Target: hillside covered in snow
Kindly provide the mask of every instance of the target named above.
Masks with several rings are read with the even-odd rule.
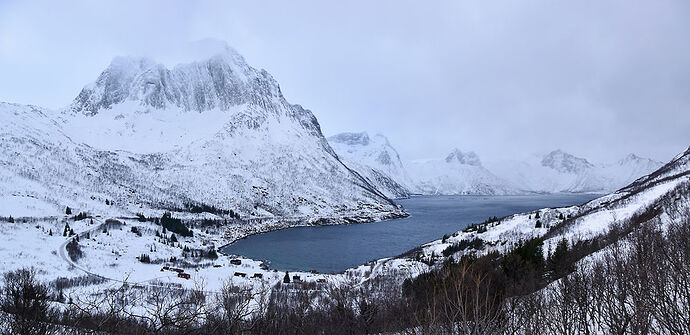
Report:
[[[170,68],[151,60],[142,58],[117,58],[64,109],[55,110],[5,103],[0,104],[0,198],[3,202],[1,216],[47,216],[62,213],[67,206],[90,212],[130,214],[138,212],[187,211],[198,208],[219,213],[231,211],[245,217],[274,217],[307,218],[312,221],[374,220],[403,215],[403,211],[368,181],[341,162],[321,132],[319,123],[310,111],[286,101],[277,82],[265,71],[253,68],[235,51],[227,47],[223,51],[208,58]]]

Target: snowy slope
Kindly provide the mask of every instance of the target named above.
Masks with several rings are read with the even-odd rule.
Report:
[[[276,81],[265,71],[252,68],[235,52],[228,48],[222,53],[193,63],[179,65],[171,69],[147,59],[116,58],[94,83],[87,85],[70,106],[62,111],[47,111],[36,107],[2,104],[0,155],[0,197],[16,199],[10,209],[5,201],[0,208],[0,216],[31,207],[45,215],[58,213],[67,205],[84,210],[104,212],[181,209],[190,204],[203,204],[236,211],[248,217],[300,217],[323,218],[368,217],[372,220],[401,215],[401,210],[365,180],[345,166],[337,157],[322,134],[317,120],[310,111],[286,101]],[[105,199],[115,200],[115,207],[104,205]],[[19,196],[27,201],[15,201]]]
[[[402,198],[407,197],[411,194],[410,189],[411,181],[397,151],[391,146],[387,138],[380,134],[371,137],[365,132],[359,133],[341,133],[328,138],[329,143],[344,163],[363,177],[376,188],[389,198]]]
[[[480,159],[473,151],[465,153],[455,148],[444,160],[432,160],[414,161],[409,164],[409,171],[415,184],[415,189],[424,194],[461,195],[469,194],[498,195],[516,194],[521,192],[513,187],[510,183],[498,177],[482,166]]]

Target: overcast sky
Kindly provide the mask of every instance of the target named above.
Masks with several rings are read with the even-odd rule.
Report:
[[[405,159],[444,157],[453,147],[477,152],[484,160],[562,149],[597,162],[613,160],[632,152],[664,161],[690,146],[690,1],[459,1],[437,2],[369,1],[309,2],[287,1],[228,1],[193,3],[188,1],[134,2],[119,1],[39,2],[0,0],[0,100],[52,107],[67,106],[85,84],[94,80],[115,55],[141,55],[172,63],[180,46],[191,41],[207,38],[223,40],[240,52],[252,66],[268,70],[279,82],[288,100],[313,110],[326,136],[345,131],[365,131],[385,134]]]

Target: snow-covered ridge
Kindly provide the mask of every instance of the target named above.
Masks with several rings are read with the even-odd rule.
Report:
[[[538,193],[605,193],[614,191],[655,170],[664,165],[660,162],[630,154],[617,161],[606,164],[594,164],[583,158],[577,157],[561,150],[555,150],[544,155],[523,160],[504,160],[483,162],[477,154],[471,151],[464,152],[456,148],[443,158],[419,160],[405,162],[384,136],[379,134],[371,138],[366,132],[337,134],[329,138],[329,142],[346,164],[390,197],[402,197],[410,193],[434,195],[508,195]]]
[[[493,161],[486,164],[487,168],[503,179],[508,181],[518,189],[529,192],[547,193],[564,192],[574,193],[587,192],[607,193],[621,188],[638,178],[654,171],[664,164],[631,154],[624,158],[612,163],[597,165],[591,163],[587,160],[567,153],[560,150],[556,150],[536,159],[520,161]]]
[[[203,111],[215,109],[223,110],[252,101],[268,100],[281,96],[277,82],[265,71],[252,68],[246,62],[243,57],[227,46],[224,51],[205,59],[185,64],[180,64],[170,69],[163,65],[147,58],[125,57],[118,57],[113,60],[108,68],[103,71],[96,81],[86,86],[79,94],[70,107],[73,112],[93,115],[102,110],[111,108],[126,101],[136,101],[142,106],[160,109],[175,107],[189,111]]]
[[[452,195],[474,195],[478,194],[485,195],[499,195],[518,194],[522,192],[515,188],[507,181],[500,178],[483,166],[479,157],[473,152],[463,152],[456,147],[443,159],[413,161],[409,165],[409,170],[415,185],[415,190],[420,193],[427,194]]]
[[[380,134],[371,137],[365,132],[358,133],[342,133],[329,137],[328,141],[339,157],[346,165],[354,170],[385,195],[391,198],[402,198],[407,197],[411,194],[410,187],[412,183],[398,153],[391,145],[386,137]]]
[[[576,157],[560,150],[555,150],[548,154],[542,159],[541,164],[543,166],[551,168],[562,173],[577,173],[595,167],[585,159]]]

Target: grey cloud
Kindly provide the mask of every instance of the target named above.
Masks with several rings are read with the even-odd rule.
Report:
[[[447,156],[452,148],[476,151],[484,159],[558,149],[599,161],[618,159],[631,151],[665,161],[690,144],[690,16],[690,3],[683,1],[572,1],[440,2],[360,1],[329,4],[322,2],[170,2],[37,2],[3,1],[0,6],[0,100],[57,107],[66,104],[117,55],[145,55],[171,64],[187,56],[180,50],[187,42],[208,37],[227,41],[255,66],[265,68],[275,76],[289,100],[314,110],[326,135],[347,131],[383,132],[407,159]]]

